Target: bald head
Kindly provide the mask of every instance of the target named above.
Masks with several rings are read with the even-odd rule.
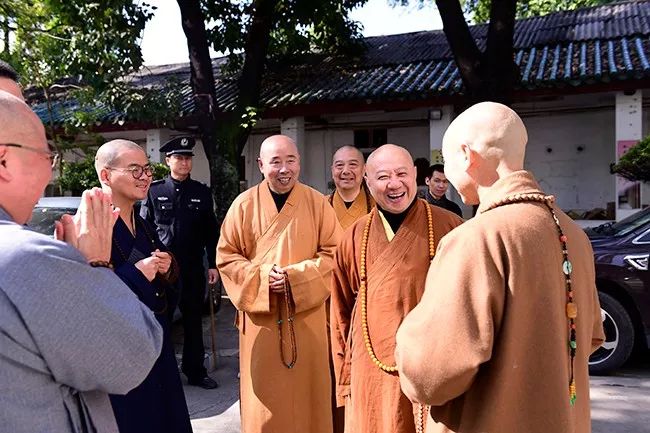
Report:
[[[443,147],[447,147],[451,150],[458,149],[462,144],[466,144],[473,150],[488,158],[498,160],[499,164],[503,165],[514,171],[523,169],[526,143],[528,138],[526,129],[520,117],[510,108],[502,104],[491,102],[482,102],[472,106],[459,115],[449,126],[443,139]]]
[[[294,140],[287,136],[283,135],[274,135],[266,138],[261,144],[259,157],[263,159],[271,157],[276,154],[281,150],[285,151],[296,156],[299,156],[298,148]]]
[[[95,168],[98,175],[104,167],[118,167],[120,164],[120,158],[122,154],[129,150],[134,151],[141,152],[146,155],[142,147],[132,141],[121,139],[116,139],[103,144],[97,151],[95,158]]]
[[[13,146],[0,146],[0,205],[18,224],[25,224],[29,219],[34,206],[40,197],[51,178],[51,160],[45,133],[43,126],[39,119],[21,99],[4,91],[0,91],[0,143],[9,144]]]
[[[344,145],[336,150],[333,156],[333,163],[335,163],[338,159],[342,159],[345,154],[345,158],[354,158],[359,161],[364,162],[364,157],[361,151],[357,147],[350,145]]]
[[[412,157],[405,148],[392,144],[386,144],[375,150],[368,158],[366,164],[366,178],[369,190],[377,203],[383,210],[391,213],[398,214],[406,210],[416,197],[417,190],[416,179],[416,171]]]
[[[300,171],[300,157],[296,143],[290,137],[283,135],[274,135],[267,138],[261,143],[258,164],[260,171],[268,182],[271,190],[279,194],[284,194],[290,192],[298,179]]]
[[[413,158],[409,152],[404,148],[400,146],[392,144],[386,144],[381,146],[371,153],[366,161],[367,169],[370,170],[371,168],[376,169],[376,166],[384,164],[388,160],[395,158],[399,159],[401,163],[411,166],[414,166]]]
[[[445,173],[450,181],[457,189],[467,204],[475,204],[479,201],[478,190],[492,185],[498,179],[514,171],[523,170],[525,151],[527,140],[527,131],[520,117],[510,108],[502,104],[491,102],[483,102],[472,106],[459,115],[451,124],[444,135],[442,149],[445,162]]]

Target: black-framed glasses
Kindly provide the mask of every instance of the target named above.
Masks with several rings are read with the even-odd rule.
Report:
[[[110,167],[109,165],[105,168],[112,170],[120,171],[125,172],[130,172],[134,179],[140,179],[144,173],[148,177],[153,177],[153,167],[149,164],[144,166],[133,164],[126,168]]]
[[[12,147],[17,148],[23,149],[34,152],[46,155],[50,161],[51,167],[55,168],[57,164],[60,157],[60,153],[54,150],[54,149],[48,142],[48,149],[41,149],[30,146],[13,143],[0,143],[0,146]]]

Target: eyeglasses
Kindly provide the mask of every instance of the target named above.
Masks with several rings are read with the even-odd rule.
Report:
[[[153,167],[150,165],[140,166],[142,165],[133,164],[126,168],[108,167],[110,166],[104,167],[108,169],[125,172],[130,172],[134,179],[140,179],[144,173],[148,177],[153,177]]]
[[[55,168],[58,162],[60,157],[60,153],[54,150],[52,146],[48,142],[48,149],[41,149],[29,146],[19,144],[11,143],[0,143],[0,146],[19,148],[38,153],[46,155],[50,161],[51,167]]]

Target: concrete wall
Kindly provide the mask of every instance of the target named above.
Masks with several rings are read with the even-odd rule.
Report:
[[[609,172],[609,166],[614,160],[614,110],[595,111],[584,113],[577,113],[523,117],[528,130],[529,138],[525,167],[533,172],[546,192],[555,195],[559,204],[562,209],[590,210],[597,207],[606,208],[608,202],[613,202],[615,191],[614,177]]]

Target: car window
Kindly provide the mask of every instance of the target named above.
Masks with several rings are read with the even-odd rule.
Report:
[[[615,236],[623,236],[629,233],[646,224],[650,223],[650,208],[647,208],[628,217],[616,223],[612,224],[608,231]]]
[[[650,229],[643,234],[634,240],[634,243],[637,244],[650,244]]]
[[[36,207],[32,213],[32,217],[27,226],[37,232],[48,235],[53,235],[54,231],[54,222],[60,219],[62,215],[67,214],[65,213],[72,214],[76,213],[76,209],[72,208],[42,207]]]

